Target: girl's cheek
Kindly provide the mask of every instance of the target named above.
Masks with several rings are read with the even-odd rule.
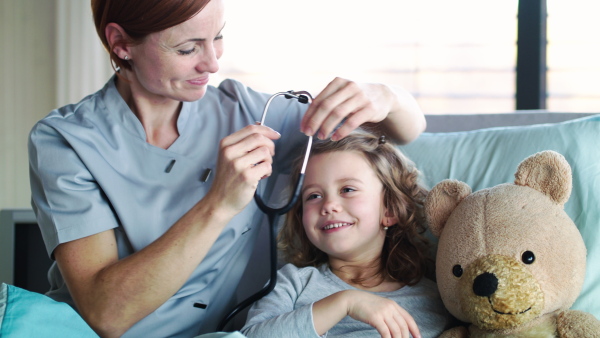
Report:
[[[304,205],[303,208],[303,213],[302,217],[303,223],[306,227],[317,220],[319,216],[318,209],[313,205]]]

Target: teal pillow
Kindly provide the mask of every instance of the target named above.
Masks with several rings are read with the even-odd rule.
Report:
[[[572,167],[573,185],[572,193],[564,209],[580,230],[588,251],[586,276],[582,291],[573,308],[588,312],[600,320],[600,114],[559,123],[484,129],[466,132],[438,133],[424,133],[414,142],[400,148],[412,160],[424,175],[424,183],[429,189],[444,179],[455,179],[465,182],[475,191],[500,184],[514,181],[514,174],[519,163],[530,155],[545,150],[553,150],[563,155]]]
[[[0,337],[71,337],[76,338],[99,337],[85,322],[74,309],[65,303],[57,302],[46,296],[38,293],[32,292],[4,283],[0,286]]]

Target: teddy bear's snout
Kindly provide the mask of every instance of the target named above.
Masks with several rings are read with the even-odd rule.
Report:
[[[491,254],[479,258],[467,265],[465,272],[460,278],[459,287],[462,291],[460,301],[462,310],[469,322],[476,323],[479,327],[487,329],[505,329],[517,326],[538,316],[544,305],[544,295],[536,279],[522,262],[512,257]]]
[[[488,297],[494,294],[498,288],[498,279],[493,273],[485,272],[476,277],[473,283],[473,292],[477,295],[483,297]]]

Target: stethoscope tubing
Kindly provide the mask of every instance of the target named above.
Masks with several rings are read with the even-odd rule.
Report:
[[[239,303],[218,325],[217,331],[222,331],[227,323],[241,311],[253,303],[265,296],[273,290],[276,284],[277,278],[277,253],[276,230],[280,216],[288,212],[296,203],[300,196],[307,164],[312,144],[312,136],[309,136],[307,146],[300,173],[295,186],[293,194],[287,204],[282,207],[274,208],[267,205],[257,191],[255,191],[254,200],[261,211],[266,214],[269,222],[270,260],[270,278],[267,284],[260,290]],[[265,126],[265,120],[269,106],[272,100],[279,96],[284,96],[289,99],[294,98],[303,103],[312,103],[312,96],[307,91],[289,92],[280,92],[271,96],[265,105],[260,124]]]

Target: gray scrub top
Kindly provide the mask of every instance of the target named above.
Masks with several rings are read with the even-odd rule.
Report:
[[[217,88],[209,86],[204,97],[196,102],[184,102],[177,123],[180,136],[167,150],[147,144],[144,128],[117,91],[114,76],[102,89],[77,103],[54,110],[32,128],[29,140],[29,152],[32,201],[49,256],[59,244],[114,229],[120,259],[140,250],[158,238],[206,194],[212,183],[211,176],[205,183],[203,178],[207,169],[215,170],[218,154],[219,141],[226,136],[260,119],[264,106],[270,95],[256,92],[233,80],[225,80]],[[235,290],[250,256],[263,216],[253,201],[226,226],[203,260],[183,287],[164,304],[132,327],[125,335],[131,337],[191,336],[215,330],[219,322],[235,304]],[[300,119],[307,106],[280,96],[270,106],[266,124],[283,135],[276,143],[275,167],[272,177],[287,172],[298,147],[303,147],[307,139],[299,130]],[[55,263],[49,271],[51,289],[47,294],[55,300],[74,304]],[[258,187],[268,194],[274,178]]]

